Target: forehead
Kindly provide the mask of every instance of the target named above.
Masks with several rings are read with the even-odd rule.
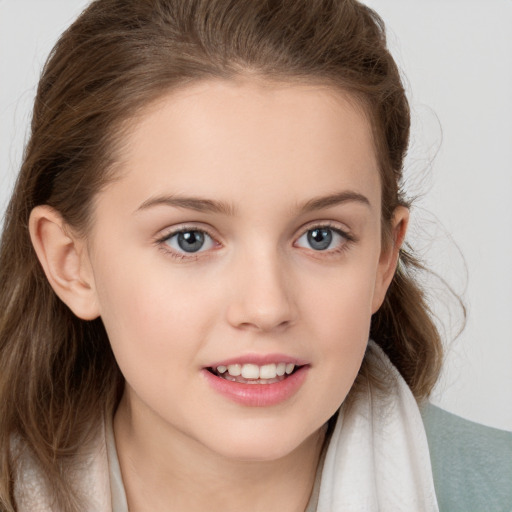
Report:
[[[120,163],[121,177],[116,186],[124,187],[125,200],[132,196],[149,198],[162,193],[174,193],[217,198],[231,203],[235,194],[243,201],[243,196],[263,191],[264,198],[290,202],[303,200],[305,195],[318,196],[349,188],[380,201],[380,188],[377,164],[371,129],[363,108],[348,93],[326,86],[291,83],[275,83],[256,80],[222,81],[213,79],[167,93],[130,122]]]

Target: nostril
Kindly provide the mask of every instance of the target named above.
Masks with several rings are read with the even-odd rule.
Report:
[[[234,326],[240,329],[260,331],[278,331],[287,329],[293,322],[289,319],[282,319],[277,317],[277,315],[267,314],[255,314],[250,320],[246,320],[238,323],[232,322]]]

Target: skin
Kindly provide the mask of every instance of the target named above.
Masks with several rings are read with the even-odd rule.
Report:
[[[406,231],[408,211],[399,207],[394,213],[391,244],[381,245],[381,187],[371,130],[362,109],[346,94],[326,87],[239,80],[206,82],[168,93],[133,122],[121,163],[120,177],[97,195],[92,229],[86,239],[75,237],[56,211],[44,206],[35,209],[29,222],[34,245],[53,288],[78,316],[87,320],[101,315],[118,363],[127,381],[124,396],[113,420],[116,442],[130,510],[260,510],[303,511],[309,499],[323,439],[323,426],[340,406],[354,382],[365,352],[371,316],[380,307],[396,266],[398,250]],[[204,379],[203,368],[221,360],[252,354],[278,354],[304,359],[309,365],[305,382],[291,398],[270,407],[249,407],[234,402],[213,390]],[[181,229],[206,231],[206,243],[198,253],[185,253],[172,236]],[[322,225],[334,238],[327,250],[316,250],[308,241],[307,232]],[[189,201],[175,205],[169,199],[183,198],[206,199],[222,206],[214,211]]]

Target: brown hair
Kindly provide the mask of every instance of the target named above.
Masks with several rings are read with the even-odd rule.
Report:
[[[396,64],[387,50],[383,22],[371,9],[351,0],[95,0],[59,40],[44,67],[35,102],[30,137],[15,190],[7,211],[0,252],[0,455],[1,459],[0,502],[8,512],[16,509],[13,494],[14,463],[8,446],[14,437],[27,447],[47,476],[58,505],[64,510],[79,510],[66,475],[80,449],[96,431],[103,411],[114,409],[124,382],[115,361],[101,319],[88,322],[79,319],[55,296],[32,249],[27,226],[31,209],[45,203],[59,211],[68,224],[86,234],[94,196],[115,174],[115,164],[122,140],[122,125],[149,103],[171,89],[198,80],[253,74],[271,80],[302,80],[334,85],[350,93],[363,104],[372,124],[381,172],[384,234],[397,205],[408,205],[400,190],[403,160],[409,140],[409,108]],[[383,305],[372,319],[371,336],[382,346],[419,400],[429,394],[439,374],[442,352],[440,339],[414,274],[420,267],[414,258],[402,250],[398,268]]]

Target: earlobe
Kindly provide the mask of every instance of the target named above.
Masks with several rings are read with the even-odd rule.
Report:
[[[400,206],[395,209],[391,223],[391,234],[388,246],[383,249],[380,256],[378,271],[374,293],[372,308],[372,315],[379,309],[383,302],[388,288],[394,276],[398,262],[399,254],[400,249],[404,241],[407,230],[409,219],[409,209],[403,206]]]
[[[84,320],[91,320],[99,316],[99,312],[96,299],[93,276],[88,263],[88,259],[83,240],[71,234],[59,212],[48,206],[44,205],[35,207],[31,213],[29,221],[29,229],[32,243],[41,265],[52,288],[62,301],[72,310],[75,315]]]

